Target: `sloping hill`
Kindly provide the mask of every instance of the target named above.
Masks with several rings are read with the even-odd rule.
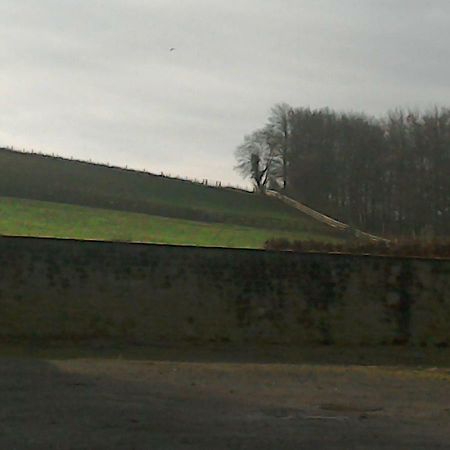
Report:
[[[271,230],[272,236],[277,236],[282,231],[301,233],[308,233],[328,239],[339,238],[341,234],[305,215],[274,199],[239,190],[209,187],[182,180],[168,178],[147,173],[116,168],[36,154],[26,154],[0,148],[0,196],[59,203],[122,211],[201,222],[229,224]]]
[[[337,242],[331,236],[305,231],[287,231],[220,223],[211,223],[128,212],[93,208],[74,205],[4,197],[0,197],[0,234],[20,236],[50,236],[50,237],[141,242],[187,245],[228,247],[241,248],[262,248],[267,240],[275,238],[283,238],[291,240],[307,240],[312,239],[324,242]]]

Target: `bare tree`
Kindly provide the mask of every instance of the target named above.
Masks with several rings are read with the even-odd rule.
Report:
[[[276,153],[276,148],[271,140],[270,131],[267,127],[256,131],[249,135],[245,136],[244,141],[236,150],[235,155],[238,163],[235,169],[241,173],[246,178],[252,179],[258,191],[264,193],[266,188],[267,184],[274,181],[274,174],[279,163],[279,159]]]

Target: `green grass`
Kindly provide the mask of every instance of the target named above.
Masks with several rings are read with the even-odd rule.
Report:
[[[328,227],[272,198],[237,190],[208,187],[182,180],[172,179],[146,173],[112,168],[104,166],[38,155],[24,154],[0,148],[0,196],[21,198],[148,214],[158,216],[212,223],[220,223],[281,231],[304,232],[332,237],[337,233]]]
[[[207,246],[215,246],[249,248],[261,248],[266,240],[275,237],[284,237],[290,239],[315,239],[332,242],[337,240],[325,234],[312,232],[273,230],[239,225],[199,222],[188,220],[161,217],[144,214],[85,207],[66,204],[0,197],[0,234],[26,236],[45,236],[50,237],[128,241]]]
[[[177,244],[253,248],[261,248],[266,240],[273,238],[286,238],[292,240],[306,240],[313,239],[326,242],[334,242],[344,239],[343,235],[273,198],[239,190],[208,187],[187,181],[159,176],[146,173],[33,154],[24,154],[0,148],[0,199],[0,233],[12,235],[64,237],[71,238],[151,242]]]

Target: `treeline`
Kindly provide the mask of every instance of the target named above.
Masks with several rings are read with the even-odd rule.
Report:
[[[355,113],[340,113],[327,109],[292,108],[283,103],[273,108],[266,126],[245,137],[243,144],[236,150],[237,168],[244,176],[252,178],[257,188],[263,192],[267,187],[279,190],[311,207],[361,229],[386,235],[445,236],[450,234],[450,109],[436,109],[426,112],[395,111],[379,119]]]

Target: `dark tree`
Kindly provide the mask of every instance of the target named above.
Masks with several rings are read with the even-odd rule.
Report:
[[[291,119],[293,112],[293,110],[291,106],[285,103],[281,103],[274,106],[271,111],[266,129],[272,146],[278,154],[280,163],[278,175],[281,179],[283,191],[287,189],[288,177],[288,171],[290,147],[291,125]]]
[[[309,206],[364,230],[391,235],[448,236],[450,232],[450,109],[435,109],[426,113],[397,110],[380,119],[376,119],[360,114],[337,113],[328,109],[291,108],[283,103],[273,108],[265,128],[247,137],[236,153],[239,170],[246,176],[250,176],[261,191],[268,183]]]

